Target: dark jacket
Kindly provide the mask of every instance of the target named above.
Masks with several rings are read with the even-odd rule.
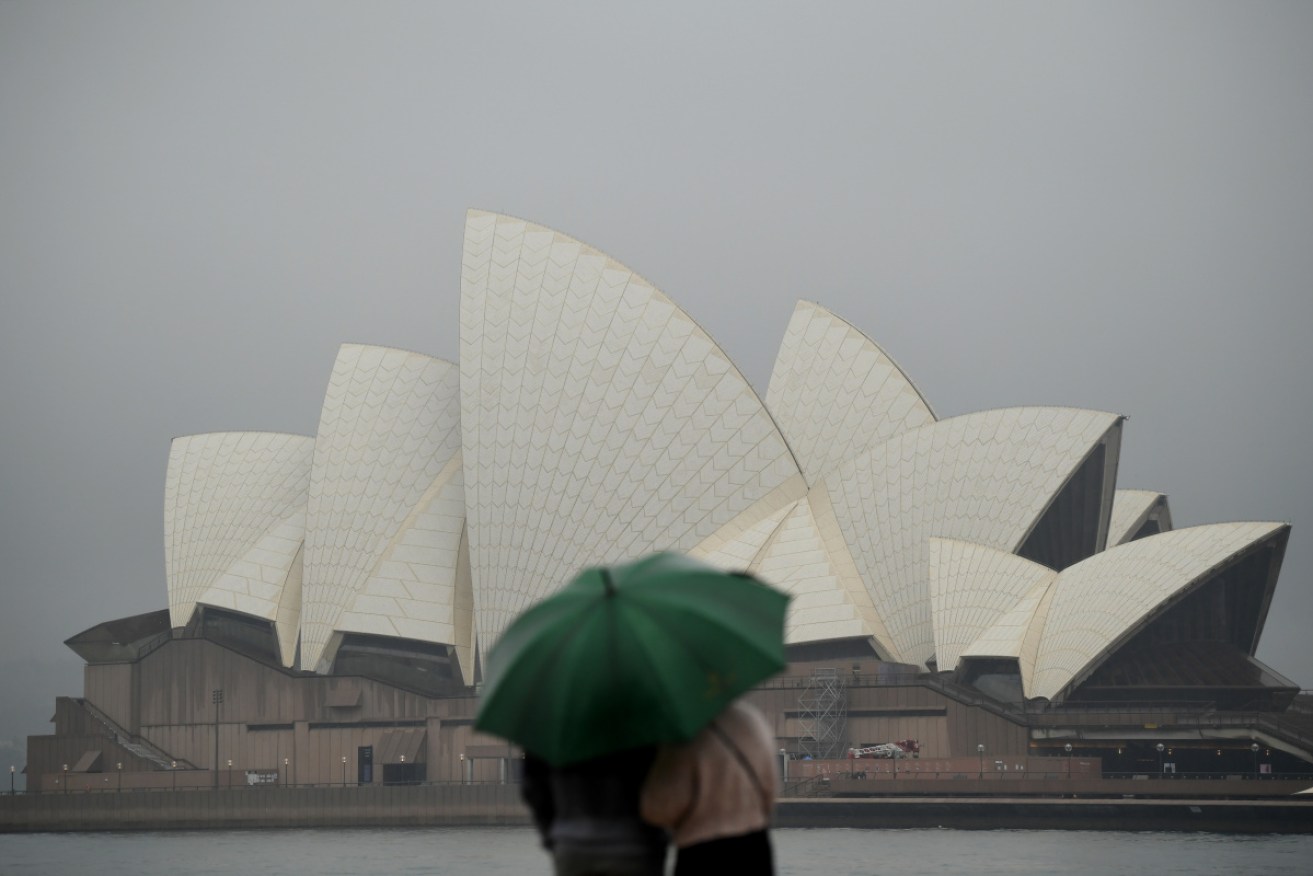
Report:
[[[643,747],[560,767],[552,767],[530,754],[526,754],[522,795],[531,810],[544,845],[555,851],[566,845],[663,856],[667,841],[664,831],[644,822],[640,815],[640,792],[656,753],[655,747]]]

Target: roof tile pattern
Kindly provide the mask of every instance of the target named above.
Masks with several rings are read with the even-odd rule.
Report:
[[[687,552],[692,556],[726,571],[751,571],[760,555],[788,514],[797,506],[798,502],[794,501],[740,530],[732,537],[719,537],[719,532]]]
[[[295,607],[300,597],[299,555],[305,528],[305,511],[314,441],[306,436],[256,432],[222,432],[176,438],[171,445],[165,484],[165,558],[171,625],[185,627],[198,603],[230,609],[274,621],[285,665],[293,660],[299,620]]]
[[[1058,573],[1014,555],[1081,465],[1101,442],[1109,449],[1099,496],[1104,510],[1115,473],[1121,417],[1069,408],[1018,408],[980,412],[940,422],[909,378],[865,335],[818,305],[802,301],[793,314],[770,379],[769,412],[734,365],[685,312],[624,266],[566,235],[520,220],[471,210],[462,255],[459,367],[421,354],[346,344],[334,364],[316,439],[264,433],[219,433],[175,440],[165,485],[165,549],[172,622],[185,625],[199,603],[273,620],[285,664],[291,664],[300,635],[303,668],[329,671],[341,635],[354,632],[453,645],[470,684],[477,646],[489,648],[518,611],[559,588],[583,566],[618,561],[656,550],[685,550],[724,568],[745,569],[793,595],[786,636],[789,644],[868,637],[882,658],[952,669],[965,657],[1017,658],[1027,694],[1061,698],[1119,644],[1199,582],[1285,528],[1283,524],[1226,524],[1160,534],[1112,548]],[[1108,544],[1131,538],[1150,517],[1171,526],[1163,496],[1146,491],[1119,491],[1113,504]],[[1090,525],[1076,514],[1043,531],[1049,540],[1066,537],[1063,525]]]
[[[392,631],[385,634],[451,643],[451,637],[460,507],[460,427],[457,367],[451,363],[415,353],[373,346],[343,345],[334,365],[321,414],[308,497],[302,620],[302,665],[323,670],[333,658],[334,633]]]
[[[1228,523],[1193,527],[1151,536],[1111,548],[1064,570],[1057,579],[1042,635],[1030,696],[1058,697],[1074,678],[1151,617],[1166,602],[1180,595],[1255,545],[1289,527],[1282,523]]]
[[[1065,408],[1014,408],[963,415],[903,433],[840,466],[824,478],[842,534],[890,636],[894,659],[921,665],[934,654],[928,570],[928,539],[932,536],[953,538],[1014,552],[1082,461],[1121,421],[1115,414]]]
[[[1056,575],[1049,570],[1049,577],[1037,584],[973,642],[961,652],[960,659],[976,657],[1017,657],[1024,691],[1032,691],[1035,664],[1045,620],[1054,590],[1053,585]]]
[[[792,644],[842,638],[875,637],[883,643],[886,632],[848,553],[829,508],[827,497],[822,489],[815,490],[789,513],[754,567],[754,572],[763,580],[793,595],[786,627],[786,643]]]
[[[878,345],[845,321],[815,303],[798,302],[775,361],[767,395],[767,405],[788,440],[810,484],[845,461],[903,431],[934,422],[936,418],[928,403],[913,383]]]
[[[965,650],[970,646],[975,656],[986,656],[980,649],[996,648],[997,652],[987,656],[1020,656],[1030,616],[1012,614],[1013,610],[1030,597],[1029,612],[1032,616],[1039,597],[1058,575],[1053,570],[1005,551],[953,539],[930,538],[929,543],[928,574],[937,666],[941,671],[955,669]],[[1021,616],[1025,617],[1025,624],[1017,626]],[[981,637],[988,632],[992,634],[984,642]]]
[[[1157,492],[1140,490],[1120,489],[1115,491],[1107,542],[1108,546],[1115,546],[1131,539],[1145,522],[1158,503],[1166,501],[1166,496]],[[1167,514],[1164,529],[1170,529],[1170,515]]]
[[[469,540],[480,648],[492,646],[515,613],[565,584],[580,567],[632,557],[657,549],[689,550],[763,498],[796,477],[795,500],[806,490],[789,448],[754,391],[716,344],[681,310],[647,282],[607,256],[559,233],[520,220],[474,211],[467,218],[461,289],[461,389]]]

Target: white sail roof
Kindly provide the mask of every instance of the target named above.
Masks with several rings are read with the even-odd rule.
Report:
[[[473,210],[468,214],[462,269],[460,371],[469,542],[481,649],[490,646],[517,612],[566,583],[583,566],[631,558],[656,549],[689,550],[773,492],[780,506],[802,496],[806,488],[786,442],[754,391],[725,354],[690,317],[644,279],[598,251],[546,227]]]
[[[1166,495],[1154,491],[1119,489],[1115,491],[1107,542],[1108,546],[1115,546],[1131,540],[1149,519],[1154,519],[1158,524],[1161,532],[1173,529]]]
[[[889,631],[895,659],[921,665],[934,654],[928,568],[928,539],[932,536],[953,538],[1016,552],[1042,514],[1080,465],[1102,443],[1119,441],[1121,417],[1114,414],[1066,408],[1015,408],[989,411],[952,418],[903,433],[840,466],[824,478],[840,529],[876,608]]]
[[[259,432],[225,432],[179,437],[172,442],[165,481],[165,560],[171,625],[185,627],[198,604],[214,606],[273,621],[284,665],[293,662],[298,634],[301,593],[300,558],[305,529],[305,504],[309,483],[314,440],[305,436]]]
[[[801,300],[796,307],[777,355],[766,398],[767,405],[790,444],[809,482],[815,484],[819,478],[845,461],[903,431],[934,422],[937,417],[912,381],[879,346],[850,324],[817,304]]]
[[[936,659],[939,670],[953,670],[967,650],[974,656],[1020,657],[1030,620],[1040,597],[1058,575],[1053,570],[1006,551],[952,539],[930,538],[929,543],[928,572]],[[1029,609],[1012,614],[1023,602]]]
[[[303,612],[302,666],[323,671],[330,665],[343,632],[366,633],[456,645],[467,676],[472,670],[467,614],[461,617],[458,570],[464,506],[460,445],[459,374],[454,364],[417,353],[381,347],[346,344],[340,349],[325,397],[315,449],[308,501]]]
[[[1192,527],[1143,538],[1111,548],[1063,571],[1053,586],[1053,594],[1044,625],[1030,695],[1057,698],[1067,690],[1083,671],[1094,665],[1162,609],[1256,545],[1289,529],[1282,523],[1227,523]]]
[[[786,644],[795,644],[841,638],[874,638],[879,648],[887,649],[887,634],[843,542],[823,487],[810,491],[807,497],[776,510],[737,537],[728,539],[715,535],[689,553],[727,571],[744,570],[792,596],[786,623]]]

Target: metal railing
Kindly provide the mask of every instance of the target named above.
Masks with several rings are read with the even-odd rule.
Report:
[[[95,720],[104,726],[113,741],[135,755],[154,764],[162,769],[177,768],[170,765],[175,764],[183,769],[196,769],[189,761],[176,759],[143,738],[130,733],[97,707],[83,697],[73,699]]]

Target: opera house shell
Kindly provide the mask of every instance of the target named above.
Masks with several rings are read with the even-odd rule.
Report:
[[[476,697],[482,656],[518,612],[563,585],[580,568],[670,549],[755,575],[792,595],[787,637],[798,679],[837,665],[848,675],[897,677],[1032,710],[1101,702],[1206,700],[1214,709],[1283,709],[1299,688],[1254,659],[1289,534],[1285,523],[1239,522],[1174,529],[1164,495],[1116,486],[1125,419],[1116,413],[1057,407],[1017,407],[942,418],[893,359],[864,333],[816,303],[800,302],[788,322],[764,400],[714,341],[671,299],[624,265],[564,234],[521,220],[474,210],[467,217],[461,269],[459,363],[380,346],[344,345],[332,366],[316,435],[222,432],[176,438],[168,456],[163,512],[168,611],[107,623],[68,640],[88,664],[87,706],[157,756],[205,766],[218,688],[240,697],[215,660],[253,662],[267,685],[309,685],[300,713],[266,700],[224,707],[250,711],[227,744],[276,770],[280,756],[246,737],[285,735],[279,753],[321,730],[373,723],[388,739],[369,737],[380,768],[446,757],[484,744],[460,720]],[[919,732],[945,755],[975,752],[951,726],[862,725],[857,715],[844,742],[859,744],[862,734]],[[781,700],[773,715],[782,747],[816,743],[806,711]],[[991,750],[1032,746],[1045,733],[1025,726],[996,734]],[[153,669],[156,652],[190,643],[210,650]],[[190,705],[165,704],[182,683],[169,672],[193,672]],[[171,714],[152,719],[144,700]],[[134,706],[116,705],[131,686]]]

